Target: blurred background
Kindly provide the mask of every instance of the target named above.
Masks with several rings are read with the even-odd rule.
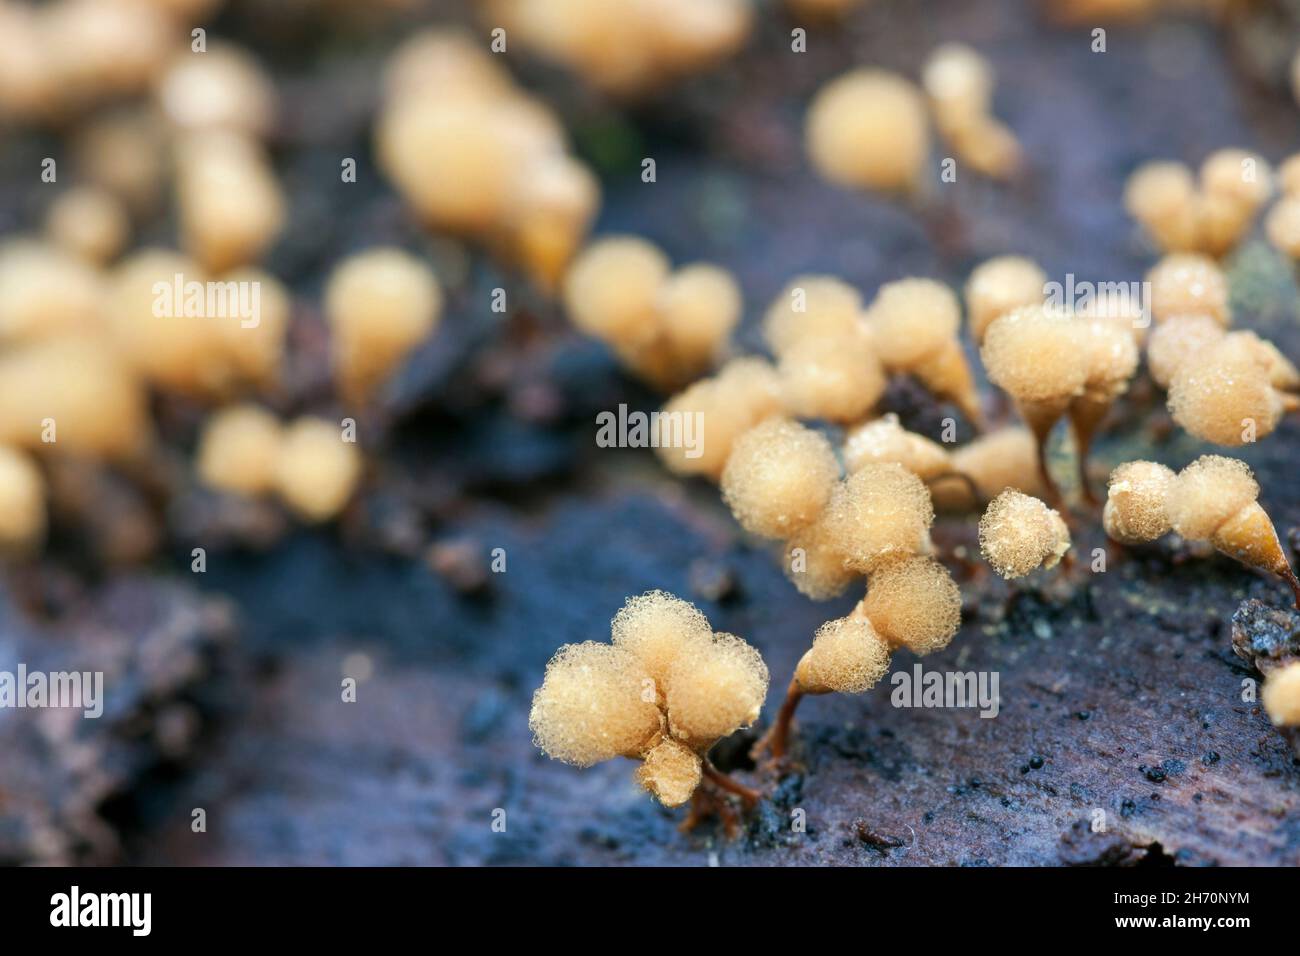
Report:
[[[819,623],[848,611],[856,596],[817,606],[794,591],[767,547],[740,534],[712,485],[672,477],[647,450],[597,448],[594,416],[621,404],[652,411],[663,399],[625,373],[607,347],[574,331],[530,261],[486,236],[430,227],[385,174],[374,144],[389,58],[424,27],[456,27],[487,51],[504,12],[475,3],[204,0],[5,2],[0,6],[0,227],[7,243],[77,239],[94,206],[51,212],[74,187],[110,193],[124,216],[92,231],[79,268],[45,258],[0,267],[0,314],[42,314],[47,294],[86,285],[86,301],[110,301],[125,257],[151,246],[220,261],[187,220],[181,136],[216,117],[257,147],[247,180],[231,174],[229,202],[282,206],[279,226],[244,241],[231,264],[255,266],[282,285],[290,301],[272,375],[234,390],[191,387],[187,374],[128,374],[150,449],[106,453],[94,439],[129,412],[109,411],[79,454],[33,449],[46,493],[43,541],[6,558],[0,600],[0,667],[104,669],[108,704],[98,722],[0,709],[0,861],[159,864],[1235,864],[1300,862],[1300,772],[1290,746],[1234,694],[1247,670],[1229,649],[1230,615],[1244,597],[1280,601],[1276,584],[1223,561],[1180,561],[1163,550],[1135,554],[1072,595],[988,585],[967,595],[967,626],[931,666],[999,670],[1002,715],[891,709],[885,693],[819,698],[800,710],[805,759],[733,842],[709,826],[688,835],[634,784],[626,762],[579,771],[542,758],[529,741],[527,707],[549,657],[564,642],[607,639],[609,619],[629,595],[660,587],[700,604],[714,625],[760,648],[780,689]],[[703,259],[731,269],[745,294],[739,349],[760,351],[759,317],[793,275],[836,274],[869,295],[885,281],[920,274],[960,287],[976,263],[1006,252],[1033,256],[1053,279],[1139,280],[1159,255],[1123,209],[1125,177],[1150,158],[1197,163],[1217,148],[1239,145],[1278,163],[1300,147],[1290,61],[1300,43],[1300,3],[975,0],[863,0],[830,17],[772,2],[755,2],[737,48],[685,69],[609,75],[555,58],[521,26],[497,58],[517,86],[553,110],[572,154],[600,184],[589,234],[632,233],[657,243],[675,264]],[[928,53],[947,40],[972,45],[997,69],[996,114],[1020,139],[1025,169],[1009,181],[965,174],[914,202],[838,189],[811,171],[803,147],[803,113],[817,88],[852,66],[875,65],[916,79]],[[363,470],[349,501],[325,522],[306,522],[273,496],[232,496],[197,479],[194,462],[204,424],[221,405],[251,397],[279,418],[354,416]],[[341,400],[332,378],[325,282],[342,258],[375,246],[399,246],[433,268],[443,292],[442,322],[363,403]],[[1240,322],[1300,355],[1294,264],[1254,234],[1226,259]],[[1206,450],[1162,421],[1159,396],[1136,394],[1096,451],[1105,469],[1139,454],[1180,465]],[[1245,453],[1284,539],[1300,520],[1293,468],[1300,430],[1293,419]],[[29,395],[34,379],[63,394],[87,367],[4,362],[31,343],[17,321],[0,325],[0,440],[8,441],[4,376]],[[234,48],[256,68],[186,84],[173,73],[198,27],[211,51]],[[898,382],[883,407],[928,434],[952,411]],[[746,776],[743,738],[714,755],[722,768]],[[578,29],[583,3],[556,4],[553,30]],[[970,545],[974,527],[957,521],[935,537]],[[152,360],[171,347],[147,337],[132,347]],[[1098,806],[1117,822],[1103,834],[1086,825]],[[808,833],[788,832],[791,808],[807,810]],[[355,704],[339,699],[344,677],[358,681]],[[807,52],[791,51],[794,29],[806,29]],[[1082,554],[1101,540],[1096,528],[1080,536]],[[280,199],[259,198],[268,170]],[[490,570],[493,549],[504,549],[505,573]]]

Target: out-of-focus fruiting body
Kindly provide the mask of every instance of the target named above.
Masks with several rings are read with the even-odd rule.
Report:
[[[619,96],[639,96],[682,77],[711,67],[738,49],[749,34],[754,13],[748,0],[639,0],[613,5],[602,0],[495,0],[487,5],[493,25],[501,25],[510,36],[545,57],[576,72],[595,87]]]
[[[71,455],[122,460],[135,458],[152,440],[145,391],[139,379],[99,336],[62,336],[0,351],[0,442],[51,455]]]
[[[376,149],[380,166],[420,217],[433,229],[451,231],[481,243],[522,268],[543,290],[553,290],[587,231],[599,201],[599,187],[590,170],[567,153],[561,124],[546,105],[517,89],[474,41],[454,33],[435,31],[415,35],[394,53],[385,82],[386,96],[376,126]]]
[[[260,259],[280,233],[286,219],[285,200],[276,177],[260,146],[251,138],[225,131],[208,131],[189,134],[178,144],[176,156],[176,193],[182,240],[185,249],[209,271],[219,274]]]
[[[288,507],[305,521],[315,523],[326,521],[338,514],[350,500],[360,478],[362,469],[361,457],[354,442],[344,439],[343,430],[336,424],[319,418],[303,417],[287,426],[276,463],[275,488]]]
[[[107,305],[108,327],[116,347],[137,372],[157,387],[206,399],[224,399],[242,390],[266,388],[277,380],[289,318],[289,294],[273,276],[255,269],[239,269],[215,279],[189,257],[168,250],[144,249],[131,254],[113,270]]]
[[[938,129],[953,147],[959,159],[981,174],[1001,179],[1010,178],[1022,165],[1022,149],[1014,133],[991,114],[992,99],[995,77],[991,64],[973,48],[957,43],[947,43],[933,50],[923,67],[922,84],[927,94]]]
[[[819,90],[808,109],[806,124],[807,148],[815,169],[829,181],[845,187],[911,194],[918,188],[930,151],[929,123],[923,95],[914,84],[900,76],[879,70],[857,69],[835,79]]]
[[[1293,727],[1300,726],[1300,662],[1294,662],[1269,672],[1266,676],[1261,693],[1261,702],[1270,719],[1275,725],[1283,727]]]
[[[93,186],[79,186],[61,194],[51,205],[46,222],[46,230],[51,239],[61,247],[96,265],[103,265],[116,257],[126,245],[130,234],[130,223],[128,213],[123,203],[108,190]]]
[[[331,348],[336,378],[343,394],[355,400],[368,397],[437,326],[442,310],[442,291],[434,273],[416,257],[399,249],[375,248],[354,256],[339,264],[330,277],[325,294],[325,312],[331,328]]]
[[[45,536],[47,523],[45,481],[33,460],[17,449],[0,445],[0,554],[20,556],[29,553],[40,545]]]
[[[102,331],[105,282],[102,273],[93,265],[61,247],[30,239],[15,239],[0,245],[0,345],[71,334],[94,333]]]
[[[1208,156],[1202,164],[1198,177],[1194,177],[1190,168],[1179,162],[1153,161],[1138,167],[1129,178],[1125,190],[1125,207],[1165,253],[1198,253],[1218,257],[1225,255],[1238,245],[1249,231],[1259,210],[1272,194],[1273,174],[1263,157],[1238,149],[1222,149]]]
[[[275,488],[277,463],[284,437],[280,423],[272,414],[256,406],[242,405],[229,407],[214,414],[205,424],[196,457],[197,472],[205,484],[217,489],[243,495],[262,495]]]
[[[653,386],[665,390],[680,388],[711,369],[723,353],[732,330],[740,320],[742,301],[738,286],[726,269],[700,262],[673,271],[667,257],[653,244],[632,236],[611,236],[592,243],[576,257],[565,276],[562,292],[567,312],[577,328],[609,344],[625,367]]]

